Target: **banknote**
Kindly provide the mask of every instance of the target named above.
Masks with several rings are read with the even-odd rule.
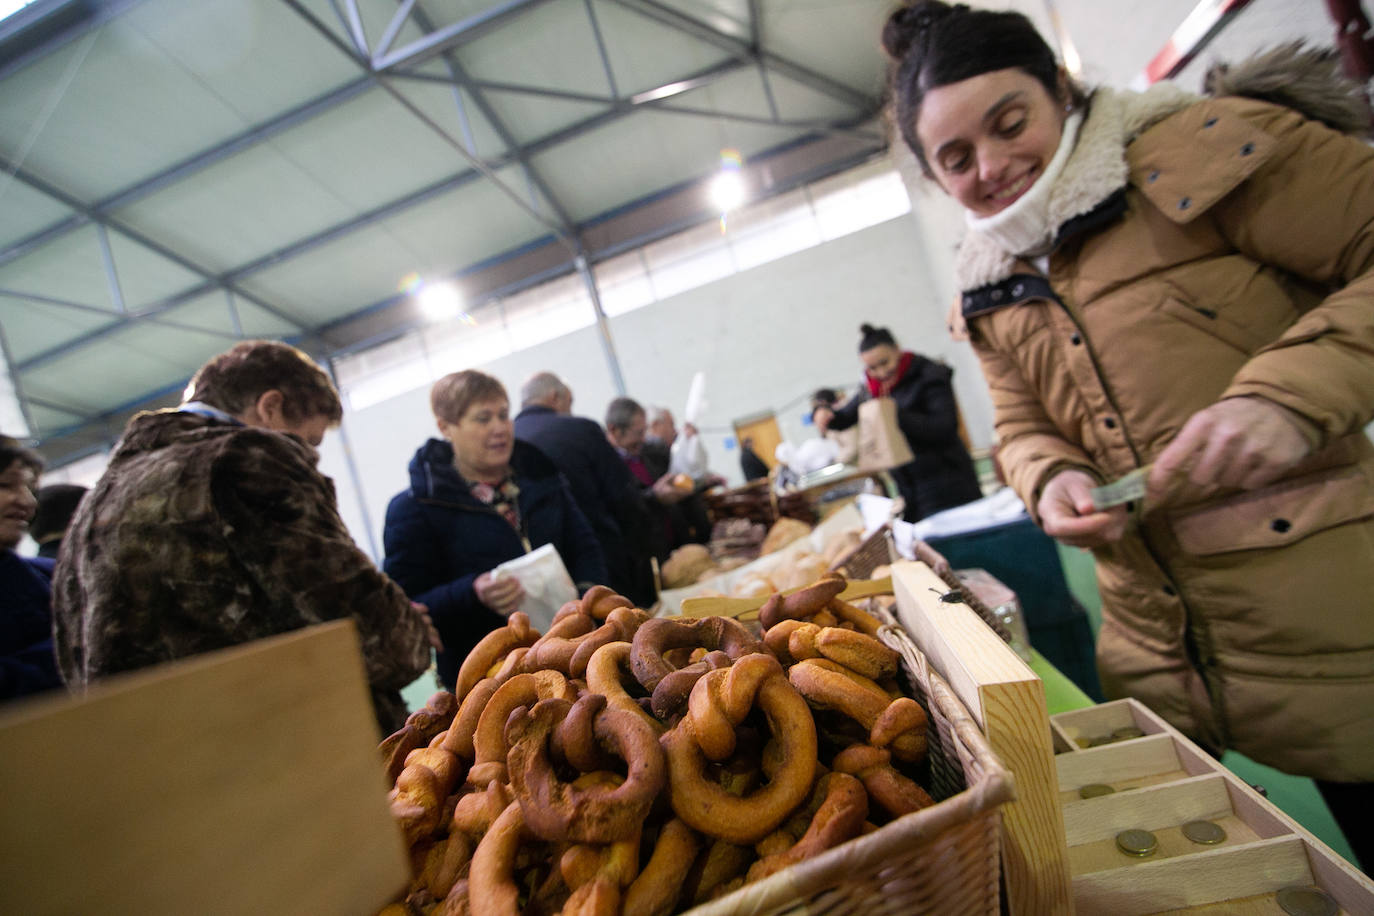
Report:
[[[1146,483],[1152,467],[1148,465],[1131,472],[1113,482],[1091,490],[1090,495],[1095,509],[1102,510],[1144,498],[1146,491]]]

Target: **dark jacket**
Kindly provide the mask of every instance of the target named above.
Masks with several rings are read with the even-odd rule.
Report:
[[[915,521],[939,511],[979,499],[982,495],[971,458],[958,434],[958,412],[951,383],[952,369],[918,354],[913,354],[914,358],[909,368],[890,392],[898,407],[898,422],[914,456],[913,461],[890,472],[907,504],[904,518]],[[829,428],[843,430],[857,424],[859,406],[871,397],[865,386],[847,403],[836,409]]]
[[[652,516],[659,516],[666,519],[671,533],[666,554],[659,559],[665,560],[672,551],[688,543],[705,544],[710,540],[711,525],[699,487],[689,496],[670,506],[659,504],[649,488],[642,491]],[[661,439],[647,437],[642,445],[640,456],[653,479],[657,480],[670,472],[672,458],[671,445]]]
[[[598,423],[591,419],[562,415],[544,406],[531,406],[521,411],[514,421],[516,438],[537,447],[567,479],[573,497],[601,547],[608,574],[607,584],[644,606],[653,603],[652,571],[644,553],[630,548],[647,522],[643,517],[637,484]]]
[[[6,700],[62,686],[56,667],[52,642],[51,589],[52,561],[45,559],[26,559],[7,549],[0,550],[0,700]]]
[[[399,691],[427,669],[430,657],[424,620],[403,594],[355,545],[338,514],[333,483],[316,469],[316,451],[293,436],[173,410],[139,414],[131,420],[102,478],[84,499],[65,538],[53,583],[54,633],[59,669],[68,685],[84,685],[107,675],[220,649],[334,619],[351,618],[357,626],[379,726],[385,731],[398,727],[406,712]]]
[[[429,439],[410,460],[410,488],[394,496],[388,507],[384,532],[385,569],[415,601],[426,605],[445,647],[438,655],[439,678],[452,690],[463,659],[484,635],[505,624],[505,618],[480,603],[472,585],[479,575],[538,546],[553,543],[572,577],[581,587],[606,581],[605,562],[591,529],[573,499],[567,482],[548,458],[530,444],[516,440],[510,462],[519,491],[518,502],[526,542],[497,511],[474,498],[454,466],[452,445],[444,440]]]

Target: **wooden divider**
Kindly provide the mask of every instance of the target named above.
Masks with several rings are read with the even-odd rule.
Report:
[[[995,753],[1015,778],[1017,800],[1004,806],[1002,855],[1010,912],[1014,914],[1072,914],[1074,909],[1064,825],[1043,682],[967,605],[943,601],[950,588],[923,563],[901,562],[894,565],[892,575],[900,619],[936,669],[947,680],[977,720]]]

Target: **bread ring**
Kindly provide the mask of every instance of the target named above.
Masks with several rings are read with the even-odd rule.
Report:
[[[459,831],[474,839],[479,838],[487,832],[493,822],[514,799],[507,786],[500,782],[492,781],[484,790],[472,791],[458,799],[452,817],[450,832]]]
[[[579,604],[579,611],[598,621],[605,621],[616,608],[634,609],[634,603],[603,584],[592,587],[583,595]]]
[[[473,855],[468,878],[468,895],[472,912],[486,916],[520,916],[519,889],[514,874],[515,861],[522,842],[528,835],[520,804],[512,801],[495,820],[483,836]]]
[[[435,832],[440,825],[442,806],[445,796],[442,792],[438,777],[433,770],[422,766],[407,766],[398,777],[396,784],[389,794],[388,799],[392,815],[401,827],[408,846],[412,847]]]
[[[625,913],[640,916],[668,916],[675,908],[689,870],[700,849],[701,837],[679,818],[673,818],[662,827],[649,860],[625,893],[623,908]]]
[[[505,739],[506,724],[512,712],[522,706],[532,706],[541,700],[558,697],[571,702],[576,699],[576,691],[561,673],[552,670],[515,675],[496,690],[480,715],[474,735],[474,762],[467,779],[481,788],[493,781],[507,782],[507,745]]]
[[[869,689],[822,659],[809,659],[792,666],[788,673],[789,682],[814,707],[837,711],[852,719],[870,733],[868,741],[876,747],[891,747],[894,756],[901,760],[912,761],[920,759],[926,748],[925,728],[927,719],[924,712],[915,701],[907,697],[890,698],[881,688]]]
[[[692,676],[674,680],[674,689],[660,694],[656,691],[662,681],[676,670],[664,657],[671,649],[702,647],[725,652],[730,659],[736,660],[745,655],[767,651],[763,644],[756,639],[738,621],[721,617],[708,617],[691,621],[656,618],[646,621],[635,634],[631,656],[631,669],[645,689],[655,693],[654,710],[661,715],[679,708],[686,699],[696,679]]]
[[[703,851],[692,865],[684,882],[680,898],[685,903],[697,904],[712,899],[716,891],[743,874],[756,857],[752,847],[732,844],[722,840],[716,840]]]
[[[460,831],[451,831],[448,836],[432,845],[426,855],[423,867],[416,882],[435,900],[441,901],[445,899],[457,881],[463,869],[470,861],[474,845],[473,841]]]
[[[385,738],[379,746],[384,762],[388,784],[393,785],[405,765],[405,758],[413,750],[430,744],[435,737],[449,728],[459,707],[455,695],[447,691],[438,691],[430,697],[425,707],[410,714],[401,729]]]
[[[654,689],[650,702],[650,711],[661,719],[666,719],[679,714],[696,682],[709,671],[730,666],[732,660],[727,653],[719,650],[704,651],[702,658],[666,675]]]
[[[805,702],[787,681],[775,657],[758,654],[743,657],[730,668],[708,672],[693,689],[687,717],[660,739],[667,751],[671,787],[670,802],[678,817],[699,831],[737,844],[753,844],[777,827],[807,796],[815,778],[817,744],[815,723]],[[763,712],[784,763],[765,786],[744,797],[734,797],[707,776],[707,756],[698,740],[698,729],[705,731],[711,752],[720,760],[734,748],[734,731],[756,703]]]
[[[524,671],[557,670],[571,677],[583,677],[592,654],[603,645],[616,641],[629,641],[648,616],[645,612],[632,607],[616,606],[609,609],[604,622],[598,626],[595,618],[587,614],[569,615],[554,623],[549,632],[530,647],[521,663]],[[619,596],[611,593],[612,597],[624,601]]]
[[[835,771],[850,774],[860,779],[874,801],[892,816],[897,817],[935,804],[933,798],[914,781],[894,769],[890,764],[891,756],[888,750],[860,744],[849,747],[835,756],[832,766]]]
[[[470,690],[447,732],[440,746],[466,761],[473,761],[475,757],[473,740],[481,714],[500,685],[495,678],[485,678]]]
[[[560,911],[560,916],[620,916],[622,892],[634,879],[638,871],[640,830],[632,838],[600,847],[581,845],[574,846],[565,852],[559,863],[564,883],[573,891]]]
[[[641,717],[661,734],[665,726],[643,709],[638,700],[626,691],[624,685],[626,675],[633,680],[633,674],[629,670],[629,660],[632,647],[631,642],[617,641],[605,645],[597,649],[590,658],[585,675],[589,691],[606,697],[608,706],[628,711]]]
[[[528,829],[545,840],[585,843],[612,843],[637,835],[646,815],[667,782],[666,763],[655,732],[638,717],[619,709],[603,709],[593,718],[596,742],[626,762],[627,775],[621,784],[611,787],[584,780],[564,781],[557,772],[550,753],[550,741],[555,729],[573,707],[564,699],[548,699],[510,717],[506,732],[511,745],[508,761],[513,790],[524,808]],[[577,702],[590,705],[604,702],[604,698],[591,694]]]
[[[822,777],[818,783],[817,792],[823,798],[805,833],[799,840],[784,851],[766,856],[749,869],[746,880],[750,882],[769,876],[786,867],[814,856],[859,834],[868,813],[868,797],[863,783],[853,776],[844,773],[832,772]]]
[[[783,621],[769,631],[764,640],[775,650],[785,632],[787,641],[787,654],[797,661],[821,656],[840,664],[865,677],[874,680],[895,675],[898,664],[898,653],[873,637],[854,631],[833,627],[820,627],[809,622]],[[775,631],[780,631],[778,638],[770,638]]]
[[[379,747],[383,760],[387,784],[394,787],[396,781],[405,766],[405,757],[414,749],[425,746],[426,742],[420,729],[406,724],[401,729],[384,739]]]
[[[846,586],[846,580],[841,576],[830,574],[810,585],[788,595],[775,595],[770,597],[760,609],[759,619],[766,631],[783,619],[800,619],[810,617],[824,610],[830,600],[838,596]]]
[[[460,702],[475,685],[486,676],[493,667],[498,665],[510,651],[518,647],[530,647],[539,637],[539,633],[531,626],[527,614],[516,612],[510,615],[506,626],[488,633],[471,651],[460,667],[453,693]]]
[[[839,620],[851,624],[857,631],[876,638],[882,624],[877,618],[868,612],[848,602],[836,597],[827,604],[827,609],[833,613]]]

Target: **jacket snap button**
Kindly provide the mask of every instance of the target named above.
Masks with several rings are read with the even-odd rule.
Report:
[[[1014,297],[1019,297],[1023,295],[1024,291],[1024,284],[1018,284],[1013,288],[1012,293]]]
[[[1254,143],[1247,142],[1240,148],[1240,156],[1247,156],[1254,152]]]
[[[1272,521],[1270,526],[1273,531],[1280,534],[1286,533],[1293,527],[1289,520],[1283,518],[1279,518]]]
[[[1152,170],[1147,177],[1147,181],[1151,183],[1155,182],[1160,176],[1159,170]]]
[[[1185,210],[1189,208],[1191,204],[1191,199],[1188,197],[1183,197],[1178,203],[1178,210]]]
[[[1003,291],[1000,289],[995,289],[991,291],[991,299],[994,301],[1000,301],[1003,296]]]
[[[1079,334],[1075,332],[1071,335],[1070,340],[1071,344],[1076,345],[1081,345],[1081,338]]]
[[[1107,429],[1112,429],[1116,428],[1116,423],[1115,419],[1111,417],[1106,417],[1103,422]]]
[[[1204,124],[1204,128],[1210,128],[1217,123],[1217,117],[1211,117],[1206,120]]]

